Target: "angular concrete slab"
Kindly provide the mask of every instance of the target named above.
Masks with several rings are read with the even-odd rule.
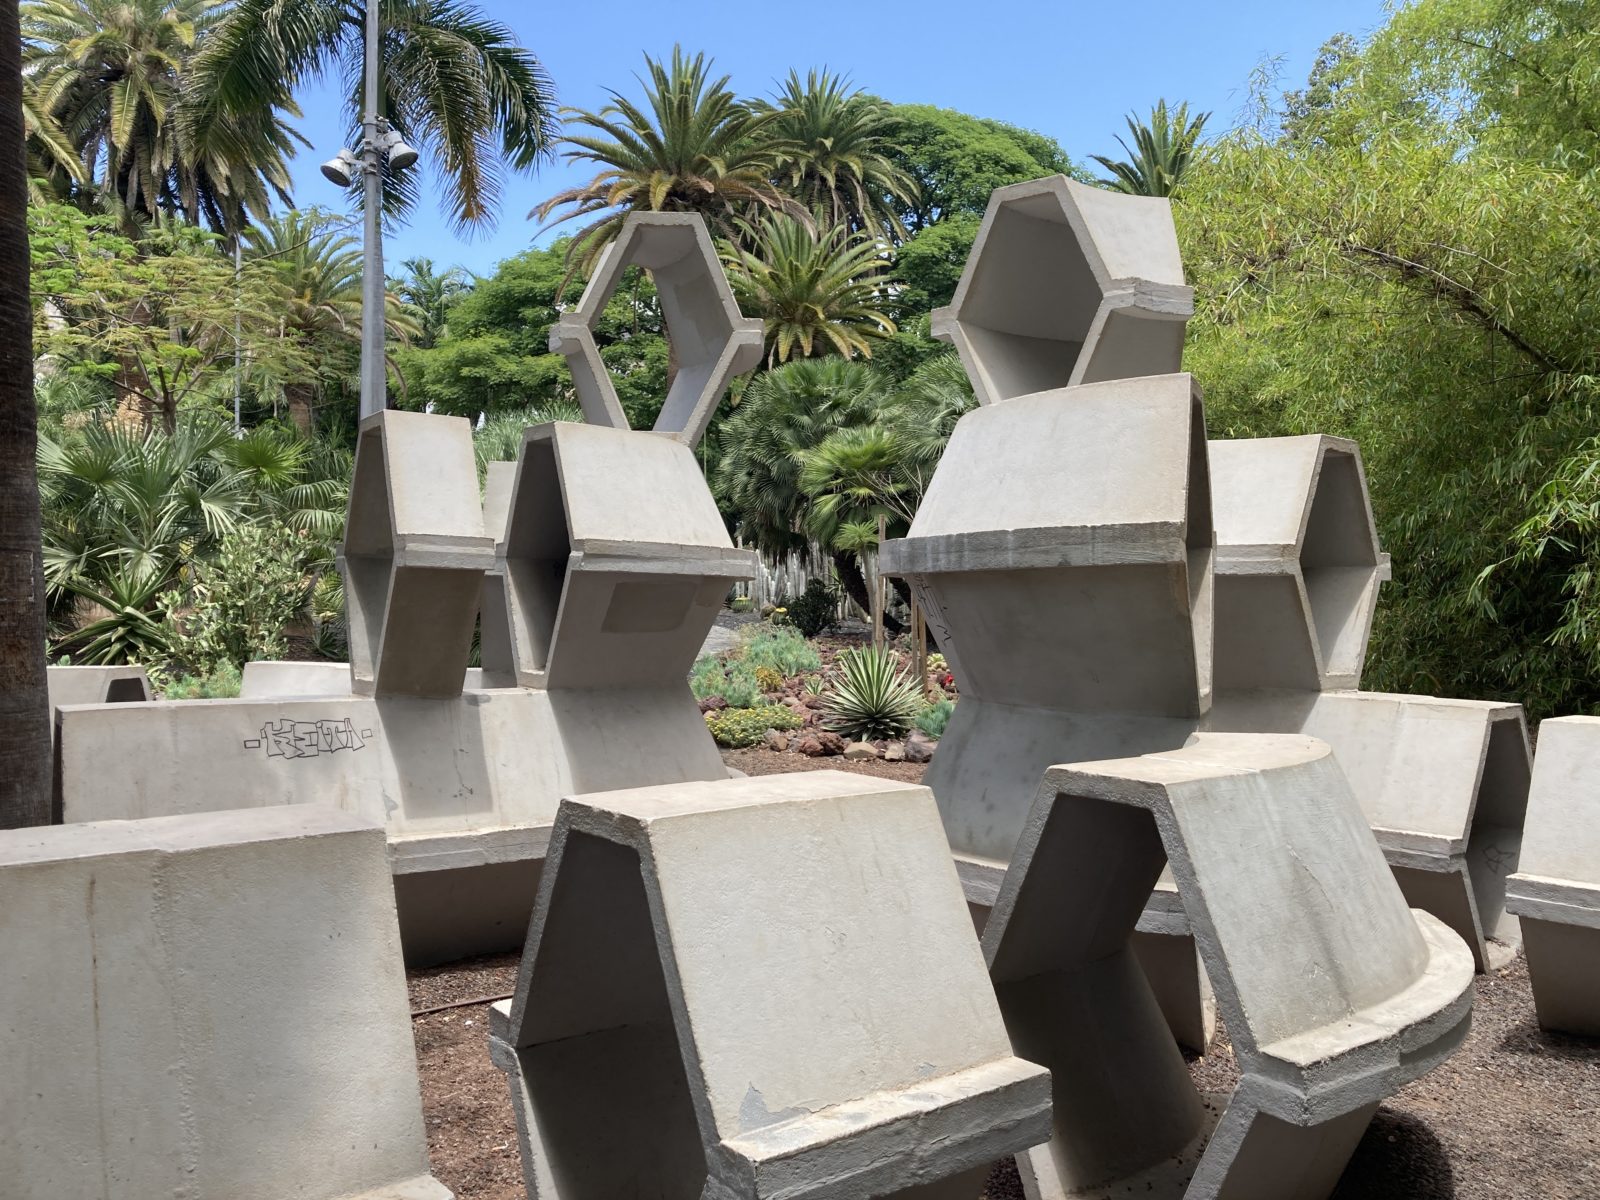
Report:
[[[989,1161],[1040,1141],[1048,1132],[1048,1076],[1013,1054],[975,943],[932,799],[926,789],[832,771],[650,788],[576,797],[562,804],[514,998],[495,1007],[491,1019],[491,1056],[509,1077],[529,1193],[540,1200],[607,1200],[626,1195],[734,1200],[864,1197],[969,1200],[980,1191]]]
[[[497,554],[495,565],[484,576],[479,608],[480,681],[474,685],[469,669],[469,686],[516,686],[516,669],[511,628],[510,604],[502,559]],[[508,462],[488,463],[484,496],[484,527],[498,548],[504,542],[517,472],[517,464]]]
[[[624,430],[629,427],[609,372],[595,343],[593,331],[629,265],[648,269],[659,296],[665,330],[673,348],[677,370],[654,429],[692,448],[699,442],[726,387],[737,376],[752,370],[760,361],[764,342],[762,321],[742,316],[702,217],[693,213],[637,212],[629,215],[615,240],[605,247],[576,308],[562,314],[549,333],[550,351],[564,355],[570,369],[587,424]]]
[[[1519,916],[1540,1026],[1579,1036],[1600,1038],[1600,718],[1575,716],[1541,722],[1519,872],[1508,881],[1507,909]]]
[[[1180,367],[1186,320],[1193,314],[1193,292],[1186,284],[1168,200],[1129,196],[1054,176],[996,189],[950,305],[931,314],[932,335],[955,345],[981,405],[1072,385],[1177,372]]]
[[[459,696],[476,620],[484,572],[494,564],[493,543],[484,530],[469,421],[459,418],[389,410],[361,422],[344,539],[339,558],[345,582],[353,692],[374,696]]]
[[[0,832],[0,1012],[0,1106],[7,1127],[0,1141],[0,1191],[16,1200],[134,1200],[183,1196],[254,1200],[450,1200],[429,1170],[416,1063],[383,832],[332,807],[296,807]]]
[[[883,546],[882,569],[911,581],[963,693],[928,775],[972,901],[988,904],[1033,802],[1040,776],[1050,764],[1180,747],[1210,703],[1212,533],[1204,428],[1199,391],[1189,376],[1180,374],[1077,386],[1016,399],[969,413],[959,422],[906,538]]]
[[[1049,1145],[1018,1157],[1028,1192],[1044,1200],[1125,1194],[1325,1200],[1378,1103],[1446,1058],[1463,1039],[1470,1019],[1473,965],[1465,944],[1436,918],[1408,909],[1326,744],[1305,737],[1202,734],[1182,750],[1055,768],[1047,774],[982,938],[1016,1052],[1053,1072],[1054,1135]],[[1219,1119],[1196,1092],[1133,950],[1134,931],[1164,862],[1168,862],[1230,1031],[1244,1077]]]

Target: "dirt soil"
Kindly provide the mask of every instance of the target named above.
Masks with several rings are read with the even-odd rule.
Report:
[[[1600,1200],[1600,1042],[1544,1033],[1536,1024],[1525,964],[1520,958],[1496,974],[1478,977],[1472,1032],[1459,1052],[1437,1071],[1410,1085],[1379,1110],[1332,1200]],[[413,1021],[433,1171],[460,1200],[526,1200],[506,1079],[491,1065],[487,1052],[487,1002],[416,1017]],[[506,955],[409,972],[412,1010],[507,993],[514,987],[518,956]],[[922,765],[805,757],[756,749],[724,752],[727,763],[751,775],[830,767],[917,782]],[[1237,1080],[1237,1069],[1224,1032],[1212,1054],[1191,1061],[1191,1072],[1204,1092],[1227,1092]],[[996,1165],[983,1200],[1020,1200],[1023,1194],[1011,1163]]]

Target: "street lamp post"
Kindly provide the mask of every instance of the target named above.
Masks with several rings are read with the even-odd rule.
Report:
[[[385,309],[386,290],[383,265],[381,217],[383,164],[386,158],[392,169],[403,170],[417,161],[418,152],[406,144],[379,113],[379,68],[380,38],[378,0],[367,0],[365,9],[364,93],[362,117],[362,138],[359,158],[347,148],[321,166],[322,175],[341,187],[349,187],[358,172],[363,182],[363,288],[360,378],[360,416],[362,420],[386,408]]]

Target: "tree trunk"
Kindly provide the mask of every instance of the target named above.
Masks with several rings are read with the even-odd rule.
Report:
[[[284,385],[284,394],[290,419],[302,435],[309,437],[313,434],[312,388],[308,384],[297,383]]]
[[[0,0],[0,829],[49,824],[51,813],[51,753],[45,649],[45,604],[41,543],[40,506],[35,463],[37,430],[33,383],[26,174],[22,117],[19,11],[13,0]]]
[[[871,614],[871,603],[866,579],[854,552],[833,550],[830,555],[842,587],[848,597],[866,614]],[[905,631],[905,625],[885,612],[884,627],[888,633],[896,635]]]

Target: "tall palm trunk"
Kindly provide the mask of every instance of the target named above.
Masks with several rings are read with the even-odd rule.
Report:
[[[830,554],[841,585],[847,596],[856,604],[863,614],[870,616],[872,608],[867,580],[857,555],[854,551],[832,550]],[[905,625],[889,614],[884,613],[884,627],[889,634],[898,634],[905,631]]]
[[[309,437],[313,431],[313,409],[312,405],[313,389],[311,385],[304,383],[291,383],[284,386],[284,395],[289,416],[300,433]]]
[[[19,12],[14,0],[0,0],[0,829],[49,823],[51,757],[45,649],[45,617],[39,498],[35,462],[37,431],[33,381],[28,237],[26,223],[27,190],[22,105]]]

